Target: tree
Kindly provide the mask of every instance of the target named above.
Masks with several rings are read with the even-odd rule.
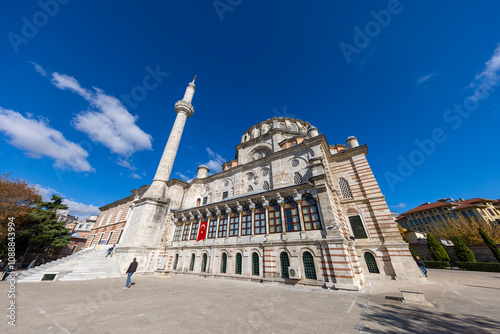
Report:
[[[43,202],[40,198],[37,202],[34,208],[28,213],[28,220],[31,226],[29,227],[28,232],[30,237],[30,241],[35,242],[42,242],[54,247],[58,247],[65,246],[70,243],[71,239],[68,234],[68,230],[64,227],[64,222],[58,222],[56,218],[56,213],[59,209],[64,210],[68,208],[66,205],[62,204],[63,198],[53,194],[50,202]]]
[[[8,218],[15,218],[16,230],[21,227],[22,223],[25,222],[27,215],[40,196],[34,186],[29,184],[25,181],[10,178],[10,174],[0,174],[0,239],[4,240],[7,227]]]
[[[496,244],[489,236],[484,230],[480,229],[479,228],[479,232],[485,243],[490,249],[497,260],[499,263],[500,261],[500,250]]]
[[[460,261],[467,262],[477,262],[474,253],[457,237],[452,237],[451,240],[454,244],[454,252]]]
[[[450,259],[444,248],[441,244],[441,243],[437,241],[431,233],[427,233],[427,236],[428,246],[431,251],[436,257],[438,261],[450,261]]]
[[[465,244],[470,245],[483,244],[483,239],[478,231],[481,229],[487,233],[492,238],[494,242],[500,243],[500,224],[492,223],[481,221],[476,217],[472,217],[466,218],[459,214],[456,218],[448,218],[444,226],[438,229],[435,233],[437,237],[445,239],[450,239],[455,236],[462,240]]]

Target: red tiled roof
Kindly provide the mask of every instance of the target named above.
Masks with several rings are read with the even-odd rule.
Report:
[[[474,198],[470,199],[458,202],[459,201],[451,202],[436,202],[428,204],[421,205],[415,208],[401,214],[401,216],[410,214],[416,212],[424,211],[429,210],[436,208],[448,206],[452,206],[455,207],[451,210],[459,210],[471,207],[476,207],[477,203],[486,202],[491,202],[495,204],[499,203],[500,205],[500,200],[493,200],[481,198]]]
[[[433,203],[421,205],[415,208],[401,214],[402,215],[407,215],[415,212],[424,211],[440,207],[449,206],[454,204],[450,202],[435,202]]]

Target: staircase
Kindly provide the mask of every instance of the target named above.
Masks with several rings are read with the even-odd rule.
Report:
[[[61,281],[74,281],[89,280],[101,278],[121,277],[119,266],[115,257],[105,257],[107,249],[86,249],[67,257],[42,265],[33,268],[22,272],[17,278],[17,282],[40,282],[45,274],[57,274],[54,280]]]

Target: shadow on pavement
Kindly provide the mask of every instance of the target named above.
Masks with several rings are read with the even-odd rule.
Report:
[[[399,333],[403,332],[410,333],[500,333],[500,322],[482,316],[465,314],[454,314],[445,312],[441,312],[435,309],[426,309],[404,305],[390,305],[378,306],[371,304],[368,310],[362,330],[369,333]]]

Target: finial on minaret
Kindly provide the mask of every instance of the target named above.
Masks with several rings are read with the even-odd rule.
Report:
[[[194,75],[193,81],[192,82],[194,83],[197,76],[198,75]]]
[[[193,81],[189,83],[184,96],[183,100],[189,103],[191,103],[195,90],[195,82],[196,76],[195,74]]]

